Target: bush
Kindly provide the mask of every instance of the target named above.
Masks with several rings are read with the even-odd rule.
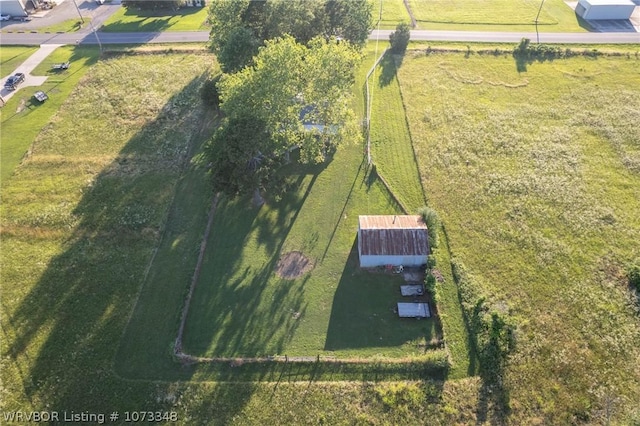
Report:
[[[440,220],[438,214],[432,209],[428,207],[422,207],[418,212],[425,224],[427,225],[429,237],[429,243],[431,248],[437,248],[438,244],[438,232],[440,225]]]
[[[632,264],[628,268],[628,273],[627,273],[629,285],[633,288],[640,292],[640,259]]]
[[[218,75],[214,77],[206,80],[201,89],[201,97],[204,103],[209,106],[219,109],[220,99],[218,88],[217,85],[220,79],[221,75]]]
[[[434,303],[436,304],[438,303],[438,299],[436,283],[436,279],[433,274],[429,271],[426,275],[425,280],[425,285],[426,291],[430,294],[432,298]]]
[[[397,54],[402,54],[406,51],[410,38],[410,26],[406,23],[401,23],[397,25],[395,32],[390,34],[390,45],[391,43],[390,52]]]

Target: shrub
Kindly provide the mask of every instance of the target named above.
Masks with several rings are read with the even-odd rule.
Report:
[[[438,214],[432,209],[428,207],[422,207],[418,212],[422,219],[428,227],[429,241],[431,248],[437,248],[438,244],[438,232],[440,225],[440,220]]]
[[[429,271],[426,275],[425,280],[425,286],[426,290],[431,296],[433,300],[433,302],[437,304],[438,302],[436,283],[436,279],[433,274]]]
[[[220,79],[221,75],[216,76],[206,80],[202,86],[201,91],[201,97],[204,103],[209,106],[216,108],[219,108],[220,98],[218,89],[217,84]]]
[[[628,267],[628,271],[627,275],[628,277],[629,285],[634,288],[638,291],[640,291],[640,260],[637,260],[632,264]]]

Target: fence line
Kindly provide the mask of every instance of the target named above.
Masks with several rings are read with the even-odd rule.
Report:
[[[174,347],[174,354],[178,356],[184,355],[182,352],[182,339],[190,304],[200,273],[207,245],[208,238],[211,230],[214,215],[220,196],[218,192],[214,197],[209,211],[208,220],[204,235],[201,244],[198,260],[194,272],[189,290],[185,300],[181,316],[181,320],[177,336]]]
[[[369,87],[369,80],[371,76],[380,62],[384,57],[388,50],[387,47],[382,53],[376,60],[374,64],[368,72],[365,79],[365,100],[366,104],[365,113],[365,121],[366,137],[367,139],[366,144],[367,164],[371,165],[372,161],[370,141],[370,122],[371,118],[372,96],[372,92]]]

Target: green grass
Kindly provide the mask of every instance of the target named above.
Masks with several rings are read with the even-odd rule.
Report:
[[[84,23],[77,18],[66,20],[62,22],[52,25],[44,27],[38,28],[34,31],[41,33],[75,32],[80,30],[90,28],[90,18],[83,17]]]
[[[416,346],[439,336],[433,321],[399,321],[393,311],[401,280],[397,277],[359,271],[355,246],[355,234],[358,214],[381,214],[399,212],[378,182],[368,183],[364,168],[360,168],[362,150],[360,146],[351,146],[342,150],[324,171],[295,175],[295,189],[279,202],[271,203],[258,211],[251,207],[248,198],[223,203],[218,211],[209,242],[201,277],[193,299],[185,333],[185,352],[201,356],[312,355],[333,355],[342,357],[391,356],[418,356],[425,351]],[[313,271],[295,280],[285,280],[274,275],[274,268],[280,255],[292,251],[301,251],[315,264]]]
[[[163,224],[181,168],[201,118],[197,102],[200,77],[212,63],[211,56],[191,55],[147,55],[103,60],[91,68],[91,73],[73,87],[58,92],[66,96],[58,103],[59,111],[47,122],[39,122],[32,152],[2,187],[2,310],[3,350],[2,380],[4,384],[3,410],[31,405],[80,410],[84,407],[107,405],[104,395],[108,395],[115,379],[111,369],[113,357]],[[82,64],[95,60],[95,51],[73,50],[71,73],[80,73]],[[188,67],[193,73],[175,75],[176,66]],[[120,384],[123,396],[135,387]],[[136,401],[141,408],[147,391],[143,391]],[[117,76],[128,75],[128,84],[123,86]],[[99,391],[93,383],[101,383]]]
[[[405,115],[405,107],[397,76],[397,72],[403,58],[387,54],[371,77],[370,82],[372,89],[371,144],[372,158],[378,173],[384,177],[394,193],[411,214],[416,213],[425,203],[420,176],[414,153],[411,137]],[[463,377],[476,374],[476,360],[468,341],[468,336],[463,319],[457,288],[454,284],[450,266],[451,260],[446,238],[440,237],[441,245],[434,253],[437,263],[436,268],[443,276],[444,282],[438,285],[439,302],[438,306],[447,346],[452,362],[451,377]]]
[[[396,60],[402,60],[393,55],[387,54],[371,78],[371,88],[373,103],[371,121],[371,154],[378,171],[386,180],[402,203],[408,210],[408,214],[416,214],[417,210],[425,204],[425,198],[423,194],[408,127],[406,122],[402,97],[396,74],[397,69]]]
[[[394,29],[401,22],[410,23],[410,18],[405,6],[404,5],[403,0],[370,0],[373,7],[372,14],[374,19],[374,23],[377,22],[380,15],[380,7],[382,4],[382,10],[380,24],[380,28],[385,29]]]
[[[464,393],[473,393],[479,386],[475,380],[461,386],[423,379],[443,376],[441,367],[433,374],[426,363],[295,364],[276,363],[233,367],[223,364],[181,366],[169,357],[179,313],[198,249],[209,195],[205,168],[197,149],[212,127],[211,117],[200,115],[197,89],[201,72],[206,72],[214,58],[189,54],[149,54],[105,57],[91,68],[35,139],[33,152],[2,189],[2,356],[0,360],[3,394],[0,404],[3,412],[19,409],[104,412],[146,409],[176,411],[180,424],[269,424],[277,421],[306,423],[320,417],[331,423],[377,420],[395,424],[411,424],[416,412],[449,422],[461,416],[450,408],[441,411],[440,399],[453,406]],[[408,379],[421,380],[406,391],[416,399],[391,404],[388,393],[405,391],[378,381]],[[177,79],[173,74],[178,63],[192,70],[196,78],[183,74]],[[334,242],[353,241],[353,229],[335,234]],[[369,189],[377,201],[387,199],[376,183]],[[146,270],[157,247],[157,255],[145,281]],[[128,86],[120,85],[120,75],[129,75]],[[76,51],[77,61],[83,52],[93,58],[94,51]],[[353,146],[344,148],[361,154],[361,147]],[[356,197],[369,198],[365,190]],[[305,220],[301,224],[313,219],[310,211]]]
[[[15,69],[25,61],[29,56],[35,52],[37,48],[32,46],[3,46],[0,50],[0,79],[13,73]]]
[[[106,21],[100,30],[106,32],[148,32],[171,31],[198,31],[207,29],[206,21],[208,15],[208,11],[206,7],[200,8],[182,8],[177,11],[167,10],[141,10],[134,8],[130,8],[122,7]]]
[[[617,404],[614,417],[627,424],[640,396],[640,377],[637,369],[640,341],[637,313],[623,280],[623,264],[638,256],[640,197],[638,111],[638,60],[632,56],[569,59],[526,64],[526,72],[518,72],[513,57],[459,53],[443,54],[408,54],[398,72],[411,130],[419,156],[420,170],[430,203],[440,214],[446,227],[451,250],[466,265],[482,292],[503,305],[520,322],[516,350],[507,365],[505,383],[509,393],[512,420],[516,423],[545,422],[569,422],[576,418],[599,422],[601,410],[615,392]]]
[[[411,9],[420,29],[439,30],[499,31],[526,31],[535,32],[535,20],[541,3],[536,0],[492,0],[488,3],[465,0],[409,0]],[[544,3],[538,21],[538,28],[540,32],[580,32],[587,31],[586,24],[578,18],[574,11],[561,0],[549,0]]]
[[[65,101],[78,82],[85,74],[89,67],[96,61],[98,54],[97,49],[89,48],[62,47],[57,49],[33,71],[33,75],[46,75],[50,78],[40,87],[21,87],[0,111],[0,121],[2,128],[0,135],[0,181],[4,187],[14,171],[38,134]],[[56,73],[48,72],[53,63],[70,61],[71,66],[69,70]],[[31,97],[38,90],[44,91],[49,95],[49,99],[41,105]],[[26,56],[30,50],[23,52],[20,56]]]

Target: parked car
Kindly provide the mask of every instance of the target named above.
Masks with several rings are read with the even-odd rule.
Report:
[[[7,15],[9,14],[5,15],[0,15],[0,21],[7,21],[11,19],[11,15]]]
[[[19,84],[21,84],[25,79],[25,75],[22,73],[17,73],[12,76],[9,77],[6,81],[4,87],[11,90],[15,90]]]

